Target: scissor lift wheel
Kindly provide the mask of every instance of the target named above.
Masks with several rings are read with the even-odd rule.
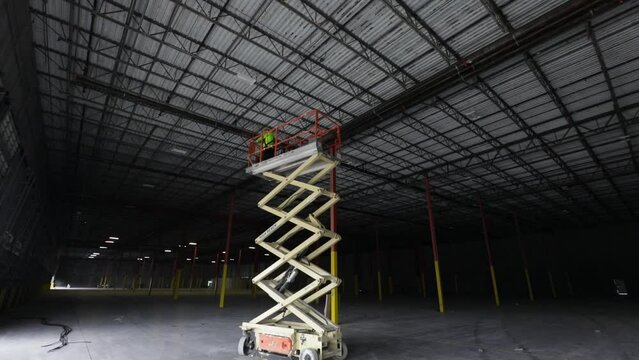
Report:
[[[312,142],[271,159],[265,160],[247,169],[248,173],[264,177],[276,183],[273,189],[258,202],[258,207],[279,218],[276,222],[256,238],[255,243],[274,255],[277,260],[263,271],[255,276],[252,281],[276,302],[274,306],[252,320],[241,325],[241,329],[246,333],[251,333],[256,351],[263,354],[274,354],[306,360],[344,359],[346,354],[339,326],[313,307],[310,302],[323,298],[340,284],[341,280],[313,263],[314,259],[329,249],[341,239],[339,235],[325,227],[319,222],[319,217],[339,201],[338,195],[317,185],[330,174],[339,163],[336,159],[324,153],[320,142]],[[305,285],[299,290],[289,289],[298,274],[308,278]],[[238,352],[244,356],[246,347],[241,339]],[[281,193],[287,194],[284,201],[273,204]],[[270,237],[280,229],[283,235]],[[294,237],[300,241],[292,245],[290,239]],[[290,321],[291,315],[300,321]]]
[[[254,337],[247,333],[242,336],[239,341],[238,346],[238,354],[241,355],[245,356],[249,355],[254,351],[255,347],[255,342]]]
[[[302,360],[317,360],[319,359],[317,351],[316,351],[312,349],[305,349],[301,351],[299,359]]]

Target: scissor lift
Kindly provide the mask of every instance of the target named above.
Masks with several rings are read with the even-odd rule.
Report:
[[[240,326],[244,333],[238,344],[239,355],[264,354],[274,354],[302,360],[341,359],[346,358],[346,348],[342,341],[341,328],[312,306],[311,302],[322,298],[341,283],[340,279],[311,262],[342,239],[338,234],[324,227],[319,220],[320,216],[340,200],[338,195],[317,185],[339,164],[335,154],[340,142],[340,130],[338,125],[315,109],[274,129],[277,137],[284,138],[275,142],[276,149],[274,158],[263,160],[260,152],[264,150],[251,148],[249,152],[249,166],[246,170],[249,174],[263,177],[276,183],[273,189],[258,202],[258,207],[278,217],[277,221],[256,238],[255,243],[278,258],[275,262],[253,278],[253,282],[275,301],[276,305]],[[298,273],[304,274],[308,280],[296,290],[291,289]],[[311,130],[304,129],[305,120],[311,118]],[[286,128],[297,129],[294,135],[287,134]],[[322,126],[322,120],[330,120],[329,126]]]

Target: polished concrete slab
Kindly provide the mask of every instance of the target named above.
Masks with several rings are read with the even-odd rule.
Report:
[[[371,299],[344,300],[342,308],[343,332],[350,351],[349,359],[471,359],[489,360],[524,359],[639,359],[639,304],[626,301],[583,301],[561,300],[527,304],[506,303],[499,309],[484,301],[450,301],[447,313],[439,314],[433,311],[433,303],[419,299],[392,299],[379,304]],[[231,296],[227,301],[227,308],[220,310],[217,306],[217,299],[206,295],[184,295],[177,303],[167,296],[145,296],[141,293],[124,295],[113,292],[87,292],[68,291],[55,293],[0,315],[0,359],[48,359],[101,360],[122,359],[141,360],[154,359],[244,359],[234,354],[240,334],[238,324],[272,305],[266,297]],[[38,317],[46,317],[50,323],[66,324],[72,328],[68,346],[51,352],[46,352],[57,345],[42,347],[58,340],[62,328],[42,324]]]

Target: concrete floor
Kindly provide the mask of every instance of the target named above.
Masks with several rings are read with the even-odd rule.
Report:
[[[387,301],[382,306],[372,301],[344,302],[342,309],[344,337],[350,351],[349,359],[476,359],[485,360],[516,359],[639,359],[639,305],[631,302],[597,301],[579,302],[564,300],[526,305],[506,304],[499,311],[488,303],[465,301],[450,301],[448,313],[442,315],[434,312],[432,303],[416,299]],[[129,359],[133,360],[160,359],[246,359],[234,354],[240,333],[238,325],[269,306],[271,302],[265,298],[230,297],[224,310],[217,309],[217,300],[209,296],[184,296],[176,304],[168,296],[116,296],[103,292],[80,293],[67,291],[58,293],[0,315],[0,359],[65,359],[84,360]],[[57,341],[61,328],[42,325],[39,320],[18,318],[46,316],[50,322],[62,323],[73,327],[68,346],[50,353],[40,346]]]

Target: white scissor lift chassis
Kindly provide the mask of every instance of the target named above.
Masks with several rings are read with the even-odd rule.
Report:
[[[337,194],[315,185],[331,173],[338,164],[338,160],[323,152],[321,143],[313,142],[247,168],[245,172],[277,182],[276,186],[258,202],[258,207],[278,217],[276,222],[256,238],[255,243],[278,258],[275,262],[253,278],[252,282],[273,299],[277,303],[265,312],[240,326],[244,333],[238,345],[238,352],[242,355],[248,355],[253,352],[264,354],[275,354],[303,360],[345,359],[346,349],[342,342],[341,328],[312,306],[311,302],[323,298],[341,283],[340,279],[311,262],[342,238],[323,226],[317,219],[340,199]],[[299,290],[277,289],[291,272],[302,273],[310,278],[310,282]],[[304,230],[308,235],[307,239],[290,249],[285,247],[287,240]],[[291,195],[276,205],[269,205],[287,187],[296,188]],[[268,238],[284,225],[293,225],[289,231],[275,239]],[[298,217],[301,212],[312,204],[320,204],[304,218]],[[300,321],[287,320],[291,314]],[[282,349],[273,349],[280,344]]]

